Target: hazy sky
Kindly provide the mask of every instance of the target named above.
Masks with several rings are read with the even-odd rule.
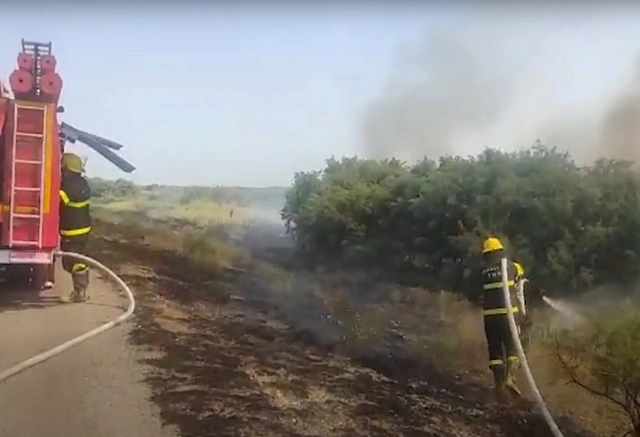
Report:
[[[632,84],[640,39],[637,12],[616,4],[586,9],[504,9],[502,1],[476,12],[468,8],[390,6],[330,7],[293,7],[285,3],[262,8],[251,2],[242,7],[206,9],[183,2],[177,11],[164,7],[128,8],[119,2],[115,8],[71,10],[69,6],[58,6],[38,20],[31,11],[5,10],[1,31],[0,65],[4,80],[13,69],[21,38],[53,42],[63,83],[64,120],[75,126],[125,144],[122,154],[139,168],[130,178],[142,183],[252,185],[288,185],[295,171],[319,168],[330,155],[398,156],[408,159],[449,150],[471,154],[486,145],[507,148],[527,146],[540,136],[564,148],[580,149],[590,119],[597,120],[615,95]],[[84,146],[75,149],[88,157],[91,176],[129,177]]]

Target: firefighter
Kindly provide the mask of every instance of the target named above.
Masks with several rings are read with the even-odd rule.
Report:
[[[530,342],[529,332],[532,325],[531,313],[527,310],[526,305],[527,298],[525,292],[525,286],[528,280],[524,275],[524,269],[519,262],[514,261],[514,265],[516,269],[517,273],[515,280],[515,285],[517,292],[519,312],[514,315],[517,321],[517,325],[523,346],[524,349],[527,350]]]
[[[78,155],[71,153],[63,153],[62,158],[62,179],[60,191],[60,224],[61,250],[83,254],[87,245],[92,223],[89,207],[91,192],[87,180],[83,177],[84,167],[83,161]],[[69,296],[63,300],[70,301],[87,301],[87,288],[89,284],[89,267],[79,260],[68,257],[63,257],[62,261],[64,269],[72,275],[73,289]]]
[[[483,265],[478,271],[476,276],[479,281],[475,288],[483,305],[484,323],[489,355],[489,366],[493,374],[496,394],[498,400],[502,400],[505,387],[519,397],[521,393],[516,383],[515,372],[519,364],[516,346],[512,336],[507,314],[507,308],[503,292],[501,264],[501,260],[505,255],[504,247],[499,239],[491,237],[484,241],[482,250],[483,260]],[[515,281],[518,274],[518,269],[512,261],[508,261],[507,265],[508,279],[512,308],[515,317],[519,310],[515,293]]]
[[[524,307],[525,303],[524,298],[524,283],[526,282],[526,278],[524,276],[524,270],[522,266],[518,261],[512,260],[515,271],[514,286],[516,291],[516,295],[519,312],[513,315],[520,323],[518,323],[518,328],[521,329],[522,328],[521,324],[524,318]]]

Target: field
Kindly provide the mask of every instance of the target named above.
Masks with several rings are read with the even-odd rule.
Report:
[[[132,341],[148,350],[149,382],[154,388],[154,399],[162,408],[164,421],[178,425],[184,436],[202,436],[212,432],[217,436],[370,436],[550,436],[530,401],[511,402],[506,407],[493,401],[480,313],[470,304],[450,292],[403,286],[356,271],[344,272],[292,267],[289,239],[274,218],[285,191],[277,188],[238,193],[238,189],[217,188],[217,200],[175,187],[137,188],[130,193],[99,196],[95,210],[99,218],[95,256],[115,267],[126,281],[134,285],[140,307]],[[537,310],[529,353],[530,364],[545,399],[568,436],[607,436],[623,434],[624,416],[601,399],[590,396],[577,386],[567,385],[547,340],[554,313],[545,307]]]
[[[284,197],[285,188],[277,187],[258,189],[234,187],[222,188],[156,186],[136,187],[123,181],[112,184],[107,181],[98,179],[93,181],[97,207],[112,213],[126,212],[142,212],[152,218],[167,220],[183,220],[197,225],[214,226],[232,225],[245,228],[255,222],[279,222],[279,213]]]

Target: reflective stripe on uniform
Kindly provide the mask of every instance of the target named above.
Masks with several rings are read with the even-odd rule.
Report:
[[[489,290],[502,288],[503,284],[502,282],[494,282],[492,283],[488,283],[483,285],[483,289],[485,290]],[[514,284],[515,284],[513,280],[511,280],[507,282],[508,287],[509,286],[514,286]]]
[[[495,359],[497,360],[490,360],[489,362],[489,366],[491,366],[504,365],[504,361],[500,359]]]
[[[62,200],[65,206],[71,207],[74,208],[82,208],[88,206],[90,203],[89,199],[81,202],[72,202],[64,190],[60,190],[60,197]]]
[[[77,236],[86,234],[90,232],[91,230],[91,226],[87,227],[69,230],[60,230],[60,235],[65,236]]]
[[[62,200],[64,204],[66,204],[70,202],[70,200],[68,196],[64,190],[60,190],[59,192],[61,200]]]
[[[484,316],[499,315],[506,315],[507,313],[507,308],[495,308],[491,309],[487,309],[483,311]],[[519,311],[518,307],[512,307],[512,311],[513,313],[517,313]]]

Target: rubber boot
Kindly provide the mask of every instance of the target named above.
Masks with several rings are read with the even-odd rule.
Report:
[[[88,300],[87,295],[87,290],[89,282],[89,270],[83,271],[72,274],[73,285],[74,289],[75,299],[76,302],[80,302]]]
[[[490,366],[493,373],[494,379],[494,392],[496,401],[500,402],[504,401],[505,376],[505,367],[501,365]]]
[[[521,392],[517,385],[516,378],[515,374],[519,366],[519,361],[517,357],[510,357],[507,361],[505,386],[515,395],[520,398]]]
[[[88,292],[88,288],[90,283],[90,276],[89,269],[88,269],[84,272],[83,285],[83,293],[82,295],[85,301],[86,301],[90,300],[90,296]]]
[[[77,290],[73,289],[70,293],[65,296],[61,297],[61,301],[67,303],[73,302],[77,302],[79,297]]]

